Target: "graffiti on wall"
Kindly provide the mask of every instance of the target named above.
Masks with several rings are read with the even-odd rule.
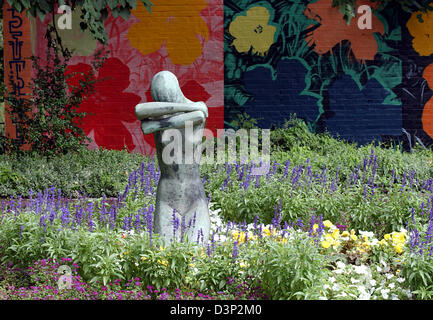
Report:
[[[29,23],[24,14],[21,14],[15,10],[6,2],[3,7],[4,31],[4,80],[9,92],[18,97],[23,98],[29,93],[28,85],[30,81],[31,66],[30,57],[30,47]],[[5,130],[6,136],[16,139],[17,143],[25,147],[23,137],[19,136],[15,129],[16,121],[20,121],[23,116],[22,112],[18,112],[17,117],[11,118],[8,111],[5,114]],[[11,110],[7,103],[5,103],[5,110]]]
[[[248,0],[225,0],[224,5],[225,107],[226,123],[244,111],[258,120],[261,127],[279,126],[293,114],[306,121],[310,128],[317,132],[328,131],[343,138],[363,144],[374,140],[379,141],[391,137],[398,140],[402,136],[403,122],[403,112],[401,94],[403,64],[399,51],[402,35],[398,12],[393,7],[373,14],[371,28],[359,29],[356,17],[347,25],[338,9],[332,7],[332,0],[293,1],[279,0],[258,1]],[[358,5],[369,5],[374,8],[374,3],[366,0],[357,0]]]
[[[204,101],[209,109],[209,116],[207,120],[207,128],[213,130],[215,135],[217,128],[222,128],[224,119],[223,94],[223,27],[222,0],[191,0],[187,10],[182,0],[153,0],[152,14],[148,12],[140,1],[128,20],[109,15],[105,22],[108,39],[107,48],[109,55],[103,66],[98,70],[97,78],[104,81],[98,82],[95,93],[81,105],[80,110],[91,114],[80,124],[92,141],[89,147],[94,148],[102,147],[119,150],[125,147],[129,150],[149,155],[155,152],[153,134],[144,136],[134,113],[135,104],[151,101],[150,84],[153,76],[161,70],[168,70],[176,74],[185,96],[194,101]],[[69,49],[73,49],[75,54],[70,61],[67,72],[72,73],[80,72],[85,73],[91,68],[92,54],[103,47],[87,33],[77,29],[80,15],[78,11],[72,11],[72,29],[61,30],[61,36]],[[50,18],[43,23],[36,21],[34,25],[37,40],[34,44],[34,50],[39,56],[43,56],[46,46],[43,36]]]

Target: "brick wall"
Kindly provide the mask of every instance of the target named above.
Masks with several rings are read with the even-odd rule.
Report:
[[[150,100],[150,82],[154,74],[162,70],[169,70],[175,73],[186,96],[192,100],[206,102],[210,111],[207,127],[215,130],[226,125],[240,113],[245,112],[258,120],[261,127],[279,126],[293,114],[305,120],[317,132],[329,131],[333,135],[363,144],[373,141],[392,141],[410,147],[417,141],[429,147],[433,141],[433,14],[423,15],[424,24],[415,19],[418,13],[407,14],[392,6],[372,16],[370,29],[360,29],[358,25],[359,14],[347,25],[337,9],[331,6],[332,0],[291,1],[279,0],[190,0],[186,7],[184,0],[154,0],[154,9],[150,15],[140,3],[127,21],[109,16],[105,24],[109,39],[109,58],[97,76],[106,80],[98,84],[97,91],[82,107],[82,111],[93,112],[94,116],[86,118],[82,125],[92,142],[89,147],[124,148],[147,154],[154,153],[153,135],[143,136],[133,113],[135,104]],[[70,71],[84,71],[91,67],[91,54],[101,47],[89,34],[80,32],[79,26],[79,12],[73,12],[73,31],[63,30],[62,37],[67,45],[77,51],[69,66]],[[32,49],[34,54],[44,57],[45,43],[43,37],[48,21],[30,20],[33,38]],[[358,0],[359,5],[375,6],[369,0]]]
[[[407,14],[392,6],[372,16],[370,29],[361,29],[357,22],[366,12],[359,13],[348,26],[337,9],[332,7],[332,0],[296,1],[275,0],[264,1],[224,0],[225,62],[225,121],[235,118],[236,114],[245,112],[255,118],[264,118],[258,123],[263,127],[279,126],[294,113],[318,132],[328,131],[332,134],[362,144],[377,141],[391,141],[408,146],[419,140],[425,145],[431,145],[433,141],[433,95],[433,68],[427,68],[433,61],[433,14],[423,15],[424,24],[415,19],[418,13]],[[367,0],[358,0],[358,5],[367,5],[373,8],[375,4]]]

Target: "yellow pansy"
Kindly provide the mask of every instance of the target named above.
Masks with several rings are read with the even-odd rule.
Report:
[[[349,237],[350,235],[351,234],[347,231],[343,231],[343,234],[342,232],[341,237]]]
[[[141,2],[137,3],[137,9],[131,11],[132,15],[141,20],[129,29],[127,36],[132,46],[138,49],[142,54],[147,55],[157,51],[165,44],[166,49],[172,63],[182,65],[191,65],[202,53],[202,42],[199,37],[203,38],[207,41],[209,37],[209,32],[208,27],[200,12],[208,6],[206,0],[189,0],[186,7],[183,0],[152,0],[153,6],[150,14]]]
[[[329,220],[325,220],[324,222],[323,220],[323,225],[327,228],[332,228],[333,226],[333,225]]]
[[[245,232],[241,231],[242,232],[236,231],[235,230],[232,234],[233,240],[238,241],[240,243],[244,243],[247,236]]]
[[[385,234],[384,237],[385,240],[390,240],[391,239],[391,235],[389,234]]]
[[[147,260],[147,257],[144,256],[140,259],[143,261]]]
[[[394,233],[393,233],[392,237],[393,243],[397,244],[399,243],[403,243],[405,240],[405,235],[404,233],[396,232]]]
[[[314,224],[313,227],[313,231],[316,231],[318,228],[319,227],[318,224]]]
[[[331,245],[331,243],[329,241],[325,240],[321,242],[321,246],[326,249],[330,247]]]
[[[276,234],[276,230],[274,229],[272,229],[272,232],[268,226],[266,227],[262,230],[263,235],[267,236],[271,236],[271,234],[274,235]]]
[[[418,11],[412,14],[406,25],[408,30],[413,37],[412,43],[413,49],[417,52],[422,56],[430,56],[433,52],[433,13],[428,11],[425,13]],[[418,15],[421,15],[422,22],[418,19]]]
[[[334,239],[332,235],[328,233],[326,234],[325,235],[325,240],[331,243],[334,242]]]
[[[379,244],[383,246],[387,246],[388,245],[388,241],[387,243],[386,239],[383,239],[379,241]]]
[[[230,23],[228,31],[235,38],[232,44],[239,53],[248,53],[251,49],[253,54],[258,54],[263,56],[268,51],[270,47],[275,41],[274,37],[276,32],[276,27],[269,24],[270,14],[267,8],[260,6],[254,6],[247,11],[245,15],[239,15]]]
[[[338,240],[340,237],[340,231],[339,229],[335,229],[332,234],[332,238],[336,240]]]
[[[394,246],[394,250],[399,254],[401,254],[403,251],[403,245],[401,244],[397,244],[399,245]]]

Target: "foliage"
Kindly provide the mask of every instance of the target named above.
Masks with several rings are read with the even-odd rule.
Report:
[[[294,231],[286,242],[280,242],[270,238],[265,238],[259,245],[249,252],[247,272],[254,275],[261,280],[260,285],[269,298],[274,300],[279,299],[317,299],[320,295],[320,291],[321,283],[326,276],[326,261],[323,255],[320,254],[317,247],[313,245],[310,237],[304,233],[299,233]]]
[[[81,6],[82,12],[80,27],[84,30],[88,28],[94,38],[104,44],[108,43],[108,38],[105,29],[104,22],[110,12],[115,17],[119,16],[126,20],[129,18],[131,10],[136,8],[137,4],[137,0],[125,0],[121,1],[107,0],[49,0],[8,0],[8,2],[13,8],[19,12],[25,11],[28,16],[38,17],[43,22],[47,14],[54,13],[55,8],[64,5],[69,5],[72,10],[77,6]],[[140,0],[150,12],[152,4],[150,0]]]
[[[100,197],[104,194],[108,197],[116,197],[128,181],[130,173],[138,168],[142,162],[148,163],[152,160],[139,154],[129,154],[126,150],[120,151],[100,149],[92,151],[82,147],[77,153],[70,153],[66,155],[59,155],[49,159],[43,158],[34,153],[25,153],[21,155],[0,155],[1,170],[0,197],[22,196],[28,197],[31,188],[35,194],[46,189],[46,186],[54,185],[62,190],[64,197],[78,198],[83,192],[91,197]]]
[[[33,68],[35,73],[30,85],[32,92],[30,97],[22,97],[12,92],[8,94],[6,100],[10,106],[9,114],[16,127],[17,139],[10,139],[7,149],[11,152],[19,152],[22,143],[29,143],[30,150],[49,157],[59,154],[65,154],[70,151],[76,151],[82,145],[90,140],[79,126],[79,119],[87,115],[79,110],[80,105],[87,95],[92,93],[96,82],[93,70],[83,76],[79,84],[68,93],[67,79],[76,75],[64,76],[69,57],[61,58],[59,54],[59,49],[48,31],[47,61],[45,65],[41,63],[39,57],[31,56]],[[101,50],[94,54],[93,66],[97,70],[102,65],[106,56]],[[11,77],[11,86],[14,87],[14,83]]]

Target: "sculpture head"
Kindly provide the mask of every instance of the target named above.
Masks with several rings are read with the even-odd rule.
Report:
[[[171,102],[182,103],[186,101],[186,99],[183,94],[179,85],[178,79],[174,74],[169,71],[161,71],[154,76],[151,83],[151,93],[152,97],[155,102]]]

